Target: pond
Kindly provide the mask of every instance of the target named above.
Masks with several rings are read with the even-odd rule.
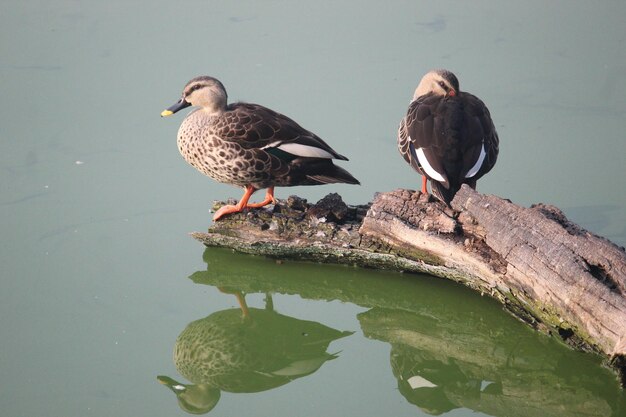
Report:
[[[7,3],[0,8],[1,175],[0,332],[2,336],[0,414],[8,416],[183,416],[193,412],[217,416],[475,415],[506,416],[620,416],[626,411],[626,396],[596,355],[577,352],[511,318],[497,303],[456,284],[431,277],[298,262],[281,262],[203,247],[187,234],[210,226],[212,201],[241,196],[240,190],[207,179],[185,163],[176,149],[175,135],[184,114],[161,119],[159,113],[179,98],[183,85],[195,75],[214,75],[224,83],[231,99],[256,102],[290,116],[351,159],[340,163],[363,184],[276,189],[278,199],[295,194],[312,201],[336,191],[351,205],[369,202],[377,191],[420,187],[419,178],[396,152],[396,129],[420,78],[429,68],[453,69],[463,89],[480,96],[490,109],[501,140],[499,163],[478,184],[479,191],[508,198],[521,205],[543,202],[559,206],[573,222],[626,246],[625,140],[626,112],[625,2],[609,1],[598,4],[564,1],[505,4],[495,1],[454,2],[398,1],[380,2],[216,1],[154,2],[31,0]]]

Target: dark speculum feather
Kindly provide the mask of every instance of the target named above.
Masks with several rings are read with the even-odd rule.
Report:
[[[268,148],[264,150],[274,156],[284,161],[289,162],[299,157],[297,156],[292,154],[284,151],[278,148]]]

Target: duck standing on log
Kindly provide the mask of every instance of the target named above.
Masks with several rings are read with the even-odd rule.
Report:
[[[332,159],[349,160],[344,156],[338,153],[315,134],[303,128],[291,119],[264,106],[241,102],[228,104],[226,91],[221,81],[209,76],[199,76],[189,81],[185,86],[180,100],[162,112],[160,116],[169,116],[189,106],[199,106],[184,119],[178,131],[177,142],[179,150],[185,160],[199,171],[217,181],[242,187],[246,190],[238,204],[222,206],[213,216],[214,222],[227,214],[240,212],[247,208],[257,208],[276,202],[274,195],[274,186],[317,185],[335,183],[359,184],[358,180],[342,168],[333,164]],[[249,199],[254,192],[267,187],[266,196],[261,203],[248,204]]]
[[[421,80],[410,103],[407,114],[402,120],[398,132],[398,148],[404,159],[418,172],[422,175],[422,193],[427,193],[427,180],[430,180],[432,194],[448,205],[456,193],[464,183],[475,189],[477,180],[492,169],[498,156],[499,140],[489,112],[484,103],[474,95],[460,91],[457,77],[451,71],[439,69],[428,72]]]

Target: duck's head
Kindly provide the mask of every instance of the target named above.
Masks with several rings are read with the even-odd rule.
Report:
[[[459,83],[457,77],[450,71],[443,69],[439,69],[433,70],[424,75],[415,91],[413,98],[413,101],[419,97],[431,93],[442,96],[456,96],[459,92]]]
[[[221,396],[220,390],[207,384],[192,384],[186,385],[164,375],[157,376],[159,382],[167,387],[176,395],[180,408],[184,411],[190,414],[205,414],[212,410],[217,404]]]
[[[168,116],[175,113],[184,108],[191,106],[197,106],[210,113],[217,113],[221,112],[226,108],[227,102],[227,93],[222,83],[215,78],[208,76],[199,76],[189,81],[185,86],[183,90],[182,96],[179,101],[162,112],[160,116]]]

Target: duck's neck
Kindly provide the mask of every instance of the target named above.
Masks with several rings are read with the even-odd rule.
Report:
[[[411,101],[415,101],[418,98],[430,92],[429,90],[429,86],[425,85],[424,83],[420,83],[416,89],[413,96]]]
[[[227,98],[225,94],[212,94],[194,103],[200,107],[204,113],[210,116],[217,116],[221,114],[226,110],[227,104]]]
[[[206,115],[212,117],[218,116],[222,114],[226,110],[226,106],[218,104],[214,104],[212,105],[207,105],[203,106],[200,110]]]

